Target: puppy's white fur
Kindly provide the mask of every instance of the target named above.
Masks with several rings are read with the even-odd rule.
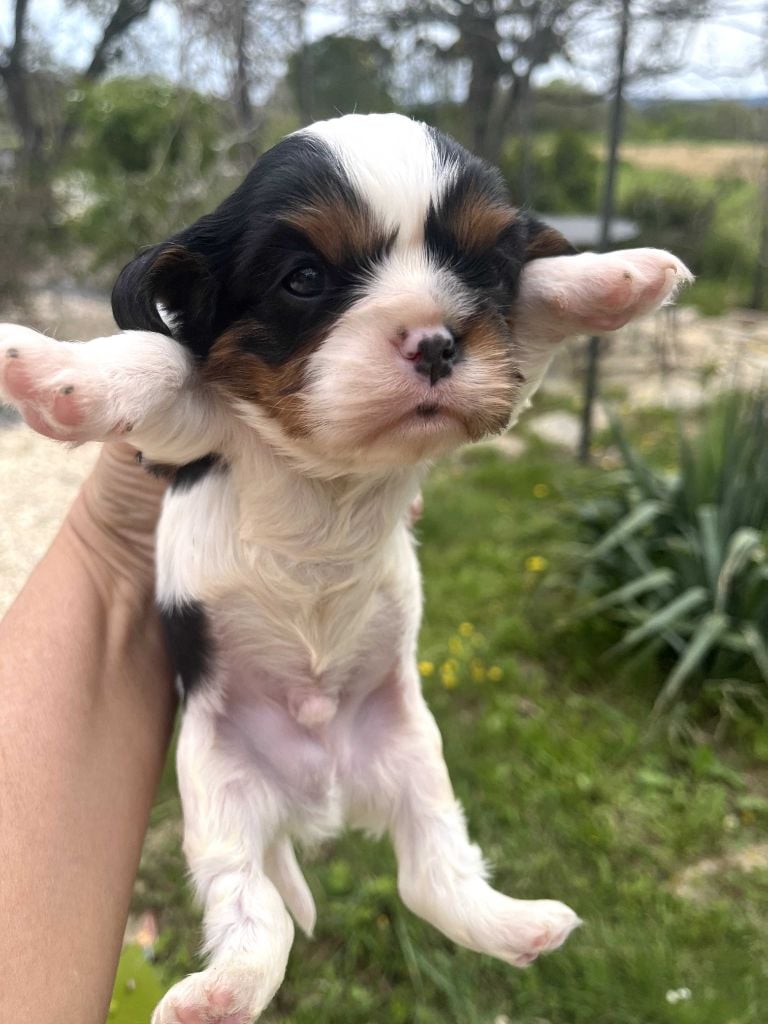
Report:
[[[185,852],[205,913],[205,942],[211,966],[174,987],[154,1013],[154,1024],[246,1023],[259,1015],[281,983],[293,936],[292,917],[308,933],[315,923],[314,902],[294,856],[293,839],[311,844],[337,832],[344,824],[391,836],[397,857],[399,892],[407,905],[458,943],[520,966],[561,944],[579,920],[569,908],[553,900],[516,901],[490,888],[481,852],[470,841],[443,762],[439,732],[422,696],[415,661],[421,606],[419,572],[408,522],[427,458],[468,439],[460,415],[465,406],[493,403],[494,366],[471,362],[440,388],[448,413],[415,428],[406,418],[425,386],[402,366],[389,341],[401,327],[450,321],[457,298],[442,271],[411,251],[435,186],[424,131],[381,132],[374,118],[362,134],[345,132],[334,121],[313,129],[338,146],[347,167],[403,233],[389,263],[311,358],[308,394],[313,426],[311,443],[286,437],[277,423],[246,402],[235,405],[201,382],[197,368],[183,347],[167,336],[134,331],[80,345],[58,343],[21,327],[0,326],[0,397],[16,405],[36,429],[63,440],[127,438],[153,460],[180,464],[214,451],[224,455],[228,470],[214,470],[192,488],[167,495],[158,532],[157,595],[162,606],[201,601],[209,613],[217,655],[206,680],[188,699],[178,746],[178,773],[185,818]],[[526,382],[507,418],[513,421],[541,379],[558,340],[579,330],[611,328],[665,302],[689,275],[678,260],[655,249],[542,259],[525,266],[515,309],[513,351]],[[355,384],[372,363],[379,368],[376,386],[356,397]],[[379,158],[385,151],[396,169],[379,189]]]

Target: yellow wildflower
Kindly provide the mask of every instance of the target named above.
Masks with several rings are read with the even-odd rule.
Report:
[[[540,499],[547,497],[550,493],[550,489],[548,485],[544,483],[536,483],[533,488],[533,496]]]
[[[539,555],[532,555],[526,559],[525,566],[526,570],[534,573],[543,572],[547,567],[548,563],[547,559]]]
[[[454,689],[458,681],[455,672],[444,669],[441,673],[441,681],[443,686],[448,689]]]
[[[471,636],[474,632],[474,627],[472,623],[468,622],[462,622],[458,628],[458,632],[461,637],[467,638]]]
[[[485,681],[486,677],[486,668],[481,664],[472,664],[471,671],[472,680],[477,683],[481,683]]]
[[[418,667],[420,675],[424,677],[428,677],[433,675],[434,671],[434,664],[430,661],[423,660],[419,662]]]
[[[500,681],[503,677],[503,673],[502,669],[498,666],[493,666],[489,667],[487,674],[488,677],[491,681],[496,682]]]

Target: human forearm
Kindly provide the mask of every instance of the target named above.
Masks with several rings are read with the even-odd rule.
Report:
[[[4,926],[0,931],[0,957],[4,975],[0,993],[0,1019],[103,1024],[121,937],[148,815],[170,733],[174,703],[172,686],[152,597],[150,532],[145,529],[156,510],[159,489],[136,476],[135,533],[121,534],[99,520],[103,503],[99,490],[106,482],[113,493],[115,469],[128,476],[124,486],[130,486],[133,468],[126,453],[122,465],[100,466],[57,537],[0,626],[0,904]]]

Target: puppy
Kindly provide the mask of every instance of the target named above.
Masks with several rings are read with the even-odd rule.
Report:
[[[113,310],[122,334],[81,344],[59,343],[15,325],[0,328],[0,397],[17,406],[33,429],[62,441],[129,439],[149,463],[173,474],[158,531],[157,598],[185,703],[177,759],[189,868],[205,912],[205,945],[211,966],[177,984],[155,1009],[153,1024],[246,1024],[259,1016],[282,981],[296,924],[311,934],[316,910],[294,854],[294,842],[312,844],[348,826],[390,835],[397,856],[399,893],[407,906],[461,945],[521,967],[562,944],[579,919],[562,902],[514,900],[492,889],[480,850],[470,840],[441,755],[441,738],[420,690],[415,657],[422,593],[408,514],[430,460],[463,444],[506,431],[538,385],[558,342],[571,333],[611,330],[668,301],[690,274],[675,257],[655,249],[578,256],[560,234],[511,206],[498,174],[451,139],[424,125],[395,114],[341,117],[292,134],[262,156],[239,188],[211,214],[127,264],[113,291]]]

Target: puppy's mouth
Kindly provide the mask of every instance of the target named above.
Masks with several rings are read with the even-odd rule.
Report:
[[[432,418],[439,414],[441,410],[439,405],[436,403],[429,403],[425,402],[416,406],[415,413],[420,417],[427,419]]]

